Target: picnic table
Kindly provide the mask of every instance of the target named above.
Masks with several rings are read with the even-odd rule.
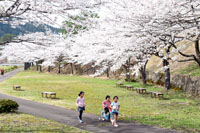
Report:
[[[56,98],[56,93],[54,92],[41,92],[42,97],[44,97],[54,99]]]
[[[164,94],[161,92],[151,92],[151,97],[154,98],[158,97],[159,99],[164,98]]]
[[[146,94],[147,92],[148,91],[144,88],[136,88],[136,92],[140,94]]]
[[[20,91],[21,90],[21,86],[17,85],[13,85],[13,90]]]
[[[131,85],[125,85],[125,88],[128,90],[134,91],[133,90],[134,87]]]
[[[119,87],[122,87],[123,85],[123,83],[119,82],[118,82],[115,84]]]

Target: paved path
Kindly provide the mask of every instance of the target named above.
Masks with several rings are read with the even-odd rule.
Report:
[[[6,73],[2,76],[1,74],[0,77],[0,82],[1,82],[8,79],[9,78],[13,76],[22,71],[23,71],[23,68],[18,68],[20,69],[17,69],[13,71]]]
[[[36,116],[41,117],[52,120],[69,125],[93,132],[102,133],[175,133],[178,131],[172,131],[159,128],[151,126],[144,125],[137,123],[129,123],[120,121],[119,124],[120,126],[117,128],[112,127],[110,123],[108,122],[103,122],[98,120],[99,117],[95,115],[92,115],[84,113],[84,118],[85,124],[79,124],[78,120],[77,119],[77,111],[70,110],[68,109],[40,103],[10,96],[3,94],[0,93],[0,99],[11,99],[16,101],[20,104],[19,111],[21,112]],[[19,72],[23,70],[22,69],[18,69],[14,71],[6,74],[5,75],[4,77],[0,77],[0,81],[1,81],[5,80]]]

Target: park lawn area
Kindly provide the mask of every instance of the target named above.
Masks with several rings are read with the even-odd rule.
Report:
[[[200,103],[198,98],[193,98],[186,94],[180,91],[163,91],[165,94],[165,100],[152,99],[149,94],[142,95],[138,94],[134,91],[133,92],[125,90],[124,88],[119,88],[115,85],[118,80],[107,80],[96,78],[90,78],[78,76],[56,75],[54,74],[40,73],[33,71],[28,71],[19,73],[15,76],[8,80],[0,83],[0,92],[23,98],[31,100],[45,103],[63,107],[71,109],[76,110],[75,101],[80,91],[85,91],[86,112],[99,115],[102,109],[101,104],[107,94],[113,96],[118,95],[121,106],[120,111],[120,119],[128,121],[135,121],[139,122],[143,124],[153,125],[161,127],[187,131],[190,132],[196,132],[200,131]],[[148,85],[144,86],[137,82],[132,83],[125,83],[128,84],[134,85],[135,88],[140,87],[144,87],[148,89],[148,91],[162,91],[162,88],[156,87],[158,86]],[[47,99],[41,97],[41,92],[48,91],[56,92],[58,99]],[[12,86],[15,85],[21,85],[24,91],[13,91]]]
[[[33,132],[46,133],[51,132],[58,133],[62,132],[63,133],[85,133],[87,132],[73,127],[58,123],[54,121],[48,120],[41,118],[25,114],[17,113],[10,113],[8,114],[0,114],[0,132]]]
[[[0,66],[0,69],[4,69],[5,72],[9,72],[18,68],[17,66]]]

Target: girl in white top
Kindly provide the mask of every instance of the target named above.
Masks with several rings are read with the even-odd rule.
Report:
[[[112,115],[114,116],[114,120],[111,120],[112,124],[113,125],[115,126],[113,127],[118,127],[117,121],[119,113],[120,105],[120,103],[118,101],[118,97],[116,96],[114,96],[113,101],[111,105],[112,111]]]

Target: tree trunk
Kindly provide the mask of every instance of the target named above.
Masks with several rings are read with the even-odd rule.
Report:
[[[106,74],[109,79],[110,74],[109,76],[109,68],[107,68],[106,73]]]
[[[166,90],[170,90],[171,87],[170,82],[170,71],[169,64],[168,60],[164,59],[163,61],[163,65],[165,70],[164,69],[165,81],[165,88]]]
[[[58,72],[60,75],[61,71],[60,62],[58,65]]]
[[[71,71],[72,76],[74,73],[73,69],[73,65],[74,64],[70,63]]]
[[[31,63],[29,62],[25,62],[24,65],[24,70],[26,70],[30,69],[31,65]]]
[[[27,67],[27,63],[25,61],[24,66],[24,70],[28,70],[26,69]]]
[[[42,66],[40,64],[40,72],[42,72]]]
[[[29,61],[28,63],[28,69],[30,70],[31,67],[31,63]]]
[[[48,72],[52,71],[51,70],[51,66],[48,66]]]
[[[146,76],[146,66],[148,62],[148,60],[147,60],[144,65],[144,66],[141,67],[140,70],[142,81],[143,84],[145,85],[147,83]]]
[[[36,66],[38,72],[39,69],[38,62],[36,62]]]
[[[195,60],[200,67],[200,53],[199,44],[199,40],[198,38],[195,42],[195,48],[196,56]]]

